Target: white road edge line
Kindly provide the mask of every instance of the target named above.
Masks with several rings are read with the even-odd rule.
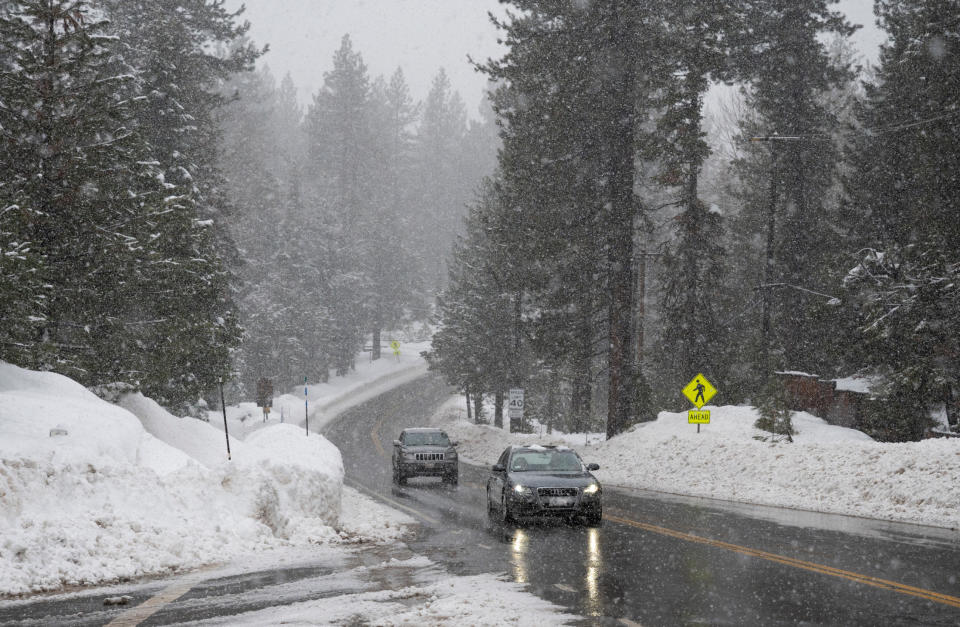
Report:
[[[388,503],[395,507],[399,508],[427,521],[434,524],[439,524],[439,520],[429,516],[417,510],[386,497],[378,494],[362,486],[358,483],[351,481],[345,483],[357,490],[365,493],[372,498],[378,499]]]

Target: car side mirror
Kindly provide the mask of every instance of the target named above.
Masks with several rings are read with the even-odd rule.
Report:
[[[492,466],[492,471],[495,472],[503,472],[507,469],[506,468],[503,464],[496,464]]]
[[[394,446],[402,446],[401,441],[399,440],[394,440],[393,443]]]
[[[459,441],[452,441],[451,444],[452,447],[455,447],[459,445]]]
[[[594,463],[589,463],[591,464],[587,464],[587,470],[592,471],[599,470],[600,466],[598,464]]]

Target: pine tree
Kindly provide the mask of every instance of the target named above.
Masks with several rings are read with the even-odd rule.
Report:
[[[514,329],[514,305],[512,294],[503,286],[502,267],[498,267],[497,242],[491,237],[488,228],[498,208],[493,186],[488,182],[478,202],[471,206],[467,221],[467,234],[457,241],[451,261],[447,289],[438,296],[438,328],[433,337],[431,351],[426,355],[431,368],[442,373],[447,381],[476,400],[489,391],[501,396],[508,383],[507,378],[516,357],[511,339]],[[497,426],[501,426],[502,414],[497,413]]]
[[[668,13],[666,39],[671,45],[657,58],[655,78],[659,96],[655,101],[661,109],[654,132],[646,140],[658,171],[657,179],[667,192],[678,196],[675,201],[663,204],[680,207],[680,212],[672,221],[676,232],[660,268],[657,297],[660,337],[654,359],[659,387],[670,398],[698,372],[705,372],[725,388],[729,356],[727,330],[722,319],[726,313],[726,259],[723,245],[724,230],[722,217],[700,198],[700,174],[709,151],[702,125],[704,97],[711,81],[729,79],[728,55],[732,29],[731,8],[726,2],[695,2],[668,3],[664,8]]]
[[[227,99],[217,88],[234,73],[252,70],[253,61],[263,52],[242,39],[250,25],[234,23],[240,12],[229,13],[218,0],[103,0],[103,5],[111,23],[111,29],[125,45],[125,56],[135,68],[145,97],[137,100],[134,113],[138,130],[142,133],[161,172],[161,183],[167,191],[165,213],[158,213],[152,224],[162,245],[157,257],[156,287],[141,290],[139,296],[144,308],[163,312],[165,324],[156,327],[156,335],[145,343],[144,390],[166,404],[183,406],[194,403],[202,393],[212,391],[218,379],[229,377],[232,352],[242,338],[233,300],[236,277],[230,273],[239,258],[226,226],[231,212],[222,175],[216,166],[220,139],[217,114]]]
[[[381,330],[395,328],[410,315],[410,308],[417,309],[421,318],[426,304],[422,288],[421,276],[409,214],[413,193],[412,184],[413,168],[412,157],[414,148],[413,129],[418,109],[409,93],[402,71],[398,69],[387,83],[381,79],[376,80],[371,91],[373,153],[373,174],[374,196],[366,222],[367,246],[362,260],[371,279],[372,289],[367,297],[371,313],[372,359],[380,358]]]
[[[150,156],[132,118],[130,102],[138,92],[132,71],[118,52],[117,41],[105,35],[105,23],[82,1],[26,1],[7,4],[0,13],[0,27],[3,64],[0,79],[0,123],[4,136],[0,157],[6,183],[0,187],[5,253],[5,284],[16,283],[8,309],[13,316],[3,344],[4,357],[31,367],[56,369],[88,384],[136,379],[135,342],[149,323],[131,319],[137,295],[149,271],[153,246],[145,227],[149,214],[164,205]]]
[[[435,290],[440,289],[444,282],[443,260],[447,255],[458,231],[471,190],[460,177],[461,146],[467,129],[465,108],[459,94],[453,90],[444,69],[440,69],[434,78],[429,92],[423,104],[420,123],[415,136],[416,148],[415,152],[419,213],[416,219],[422,237],[415,243],[422,256],[421,264],[425,273],[423,281]]]
[[[376,199],[373,173],[374,154],[370,81],[361,54],[354,51],[350,37],[345,35],[333,58],[333,69],[325,74],[323,86],[314,97],[305,120],[308,148],[307,172],[315,179],[315,193],[321,207],[323,229],[335,236],[325,243],[329,250],[329,265],[325,268],[323,305],[330,314],[323,331],[337,374],[346,374],[354,365],[355,353],[362,347],[364,331],[370,328],[374,308],[372,299],[373,285],[365,254],[373,243],[373,236],[367,229]]]
[[[634,192],[637,175],[635,164],[641,117],[649,112],[649,94],[638,65],[656,20],[646,19],[645,8],[617,0],[566,4],[530,0],[512,2],[519,11],[500,25],[511,52],[502,60],[484,67],[493,80],[500,82],[495,107],[504,124],[504,147],[500,161],[507,197],[505,202],[517,212],[520,235],[541,247],[555,245],[554,256],[581,253],[588,263],[600,263],[600,272],[588,274],[603,295],[581,310],[581,315],[600,310],[606,311],[607,436],[616,435],[650,412],[638,391],[646,388],[642,371],[637,367],[633,341],[634,232],[642,205]],[[577,221],[593,236],[575,240],[559,237],[559,227]],[[540,284],[549,285],[550,270],[545,268]],[[539,256],[525,255],[529,266]],[[563,222],[556,217],[568,213],[570,217]]]
[[[860,250],[861,261],[847,277],[847,302],[861,311],[861,366],[885,380],[876,393],[886,399],[879,414],[871,416],[866,428],[881,440],[920,440],[929,424],[929,410],[942,402],[955,423],[955,402],[960,376],[956,363],[958,328],[956,280],[960,263],[955,244],[960,231],[957,221],[959,185],[955,173],[960,163],[956,139],[960,124],[955,95],[960,87],[960,40],[954,23],[960,4],[952,0],[920,4],[880,0],[875,4],[880,23],[891,39],[881,50],[880,65],[875,82],[867,86],[867,99],[859,120],[862,132],[851,148],[855,169],[848,186],[854,219],[860,228],[851,250]]]
[[[756,204],[747,205],[741,225],[758,227],[748,234],[754,238],[755,267],[762,270],[754,282],[761,298],[761,352],[766,363],[756,369],[765,377],[777,367],[816,372],[830,367],[824,339],[836,325],[827,297],[840,278],[837,251],[841,251],[837,208],[828,197],[839,176],[839,152],[833,137],[839,127],[836,112],[825,108],[828,93],[850,81],[850,68],[833,60],[823,40],[824,35],[849,36],[854,30],[839,13],[828,10],[829,1],[779,1],[745,8],[749,29],[736,40],[734,62],[741,78],[748,82],[747,102],[757,115],[755,135],[768,137],[766,155],[754,152],[767,169],[766,177],[756,176],[756,188],[749,193]]]

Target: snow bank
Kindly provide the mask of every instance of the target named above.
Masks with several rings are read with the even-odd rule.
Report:
[[[122,399],[123,408],[107,403],[64,376],[27,371],[0,362],[0,594],[17,594],[164,573],[226,560],[252,551],[295,543],[337,540],[343,472],[339,450],[323,437],[289,425],[271,425],[244,441],[231,440],[232,461],[226,461],[224,433],[201,421],[174,417],[150,400],[135,394]]]
[[[960,439],[939,439],[910,443],[878,443],[859,431],[830,425],[821,419],[804,412],[793,413],[794,443],[771,443],[754,438],[769,435],[752,427],[758,416],[754,408],[737,406],[711,407],[711,424],[702,426],[699,435],[695,425],[688,425],[686,413],[662,412],[655,422],[641,424],[613,439],[585,448],[583,434],[524,435],[507,433],[495,427],[469,424],[461,418],[460,399],[453,399],[434,416],[454,439],[460,440],[461,458],[482,465],[492,465],[506,446],[515,443],[573,444],[587,462],[598,462],[602,468],[594,474],[606,485],[639,488],[688,495],[960,529],[960,482]]]

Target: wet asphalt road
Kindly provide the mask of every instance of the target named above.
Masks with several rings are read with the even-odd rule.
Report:
[[[604,486],[604,524],[596,529],[559,523],[500,526],[488,520],[483,497],[487,469],[461,464],[460,486],[447,488],[434,479],[412,479],[401,489],[390,483],[390,444],[403,427],[422,426],[452,391],[433,377],[425,377],[344,413],[325,432],[343,453],[348,484],[410,514],[420,522],[407,544],[412,551],[425,555],[455,574],[504,573],[536,594],[585,617],[585,625],[960,625],[960,532],[683,497]],[[348,565],[309,560],[225,575],[198,573],[131,586],[88,590],[76,597],[32,598],[12,605],[0,603],[0,625],[104,625],[141,603],[178,586],[186,592],[143,621],[131,620],[124,624],[160,625],[223,616],[336,594],[323,583]],[[104,597],[126,593],[132,597],[127,608],[103,607]],[[340,592],[364,584],[339,581]],[[584,461],[605,463],[582,449]],[[384,558],[371,555],[372,564]]]
[[[343,450],[349,484],[403,507],[423,523],[409,546],[459,574],[502,571],[540,596],[588,617],[591,624],[693,625],[960,625],[960,533],[946,530],[697,499],[604,487],[604,524],[598,529],[554,523],[500,526],[488,521],[485,505],[486,469],[461,464],[460,486],[446,488],[435,479],[411,479],[404,488],[391,485],[390,445],[404,427],[421,426],[451,391],[435,379],[427,377],[346,413],[327,430],[327,436]],[[580,451],[586,462],[605,463],[591,456],[589,448]]]

